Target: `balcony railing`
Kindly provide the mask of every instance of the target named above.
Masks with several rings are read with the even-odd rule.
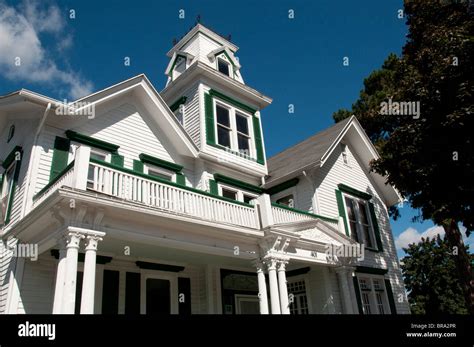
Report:
[[[79,147],[74,160],[49,183],[36,194],[33,199],[33,208],[42,203],[58,189],[65,186],[80,190],[87,190],[156,208],[171,214],[180,215],[223,224],[235,225],[255,229],[260,229],[269,225],[319,219],[337,228],[340,223],[337,219],[329,218],[270,202],[270,197],[266,193],[259,197],[255,206],[215,195],[196,189],[121,167],[102,161],[90,158],[90,149]]]
[[[110,164],[91,159],[90,168],[92,176],[88,183],[89,189],[101,193],[159,208],[171,213],[185,215],[220,223],[232,224],[252,228],[259,228],[257,211],[254,206],[237,202],[214,196],[208,193],[155,178],[142,175],[127,169],[117,168]]]
[[[314,214],[304,211],[299,210],[283,205],[273,203],[271,208],[273,216],[273,220],[275,224],[297,222],[318,219],[322,220],[337,228],[339,223],[338,219],[335,219]]]
[[[75,161],[73,161],[68,165],[52,180],[36,194],[33,198],[33,207],[35,207],[45,200],[60,187],[65,186],[72,187],[73,180],[74,166]]]

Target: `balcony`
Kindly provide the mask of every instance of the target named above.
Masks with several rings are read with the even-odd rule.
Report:
[[[260,197],[256,206],[214,195],[210,193],[124,168],[105,162],[90,158],[90,151],[86,148],[81,147],[76,154],[76,158],[54,179],[36,194],[33,199],[33,208],[38,206],[57,190],[62,187],[66,187],[93,192],[99,194],[152,207],[171,214],[185,216],[221,224],[233,225],[257,230],[261,229],[261,219],[265,210],[272,215],[272,223],[279,224],[320,219],[338,228],[338,220],[320,216],[276,204],[270,204],[268,195],[266,200]],[[266,204],[271,210],[263,208],[262,204]]]

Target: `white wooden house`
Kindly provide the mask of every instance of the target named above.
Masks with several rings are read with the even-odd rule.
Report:
[[[137,76],[85,97],[66,107],[60,101],[23,89],[0,98],[1,222],[0,313],[102,313],[106,314],[163,313],[185,314],[204,313],[232,314],[247,313],[301,314],[310,313],[409,313],[386,207],[399,202],[399,195],[382,177],[369,171],[369,161],[379,156],[354,116],[271,158],[266,159],[261,119],[262,111],[272,100],[244,83],[236,53],[239,47],[198,23],[168,53],[167,86],[159,93],[144,74]],[[364,244],[363,260],[341,255],[330,257],[335,246],[357,249]]]

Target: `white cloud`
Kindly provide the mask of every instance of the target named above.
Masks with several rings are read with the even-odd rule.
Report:
[[[54,34],[54,40],[61,42],[67,35],[63,34],[65,26],[60,10],[55,4],[45,8],[41,8],[38,2],[32,0],[24,1],[18,10],[0,0],[0,74],[4,77],[15,81],[19,80],[27,82],[54,84],[57,89],[66,87],[68,97],[75,99],[89,94],[92,90],[92,83],[76,73],[60,68],[43,45],[39,37],[40,33]]]
[[[433,239],[439,234],[442,238],[445,234],[443,227],[439,226],[433,226],[420,233],[419,231],[412,227],[408,228],[395,238],[395,243],[397,250],[402,250],[402,248],[407,248],[409,244],[421,242],[421,238],[428,238]],[[463,236],[463,239],[466,245],[472,243],[472,237],[466,239],[465,232],[465,228],[461,226],[460,231]],[[472,246],[469,247],[472,248]]]

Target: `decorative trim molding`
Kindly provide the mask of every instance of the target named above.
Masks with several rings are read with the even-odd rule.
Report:
[[[179,173],[183,170],[183,166],[164,160],[148,155],[142,152],[139,156],[140,160],[145,163],[155,165],[162,168],[167,169],[174,172]]]
[[[180,266],[165,264],[155,263],[140,261],[136,261],[135,264],[141,269],[172,272],[180,272],[184,270],[185,268],[184,266]]]
[[[368,200],[372,199],[372,195],[369,194],[358,190],[348,186],[344,184],[338,184],[338,188],[343,192],[360,198],[366,200]]]
[[[92,137],[86,135],[80,134],[76,132],[68,129],[65,133],[68,139],[87,145],[107,151],[113,154],[117,153],[120,146],[104,141],[96,139]]]
[[[214,179],[216,182],[220,182],[228,184],[245,190],[261,194],[262,192],[263,194],[264,189],[259,187],[239,180],[220,174],[216,173],[215,175],[214,173]]]
[[[272,195],[276,194],[287,189],[295,186],[299,183],[299,179],[298,178],[294,178],[289,180],[288,180],[277,185],[272,187],[265,190],[267,194]]]
[[[358,273],[374,274],[379,275],[385,275],[388,271],[388,269],[376,268],[369,267],[363,266],[356,266],[355,272]]]

